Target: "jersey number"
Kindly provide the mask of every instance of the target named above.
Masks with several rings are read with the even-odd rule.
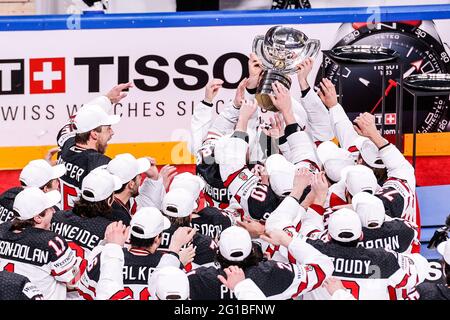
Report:
[[[268,188],[266,185],[257,185],[252,191],[250,197],[258,201],[263,202],[264,202],[267,196]]]
[[[72,206],[69,202],[69,197],[73,199],[76,199],[78,196],[77,190],[73,187],[68,185],[61,180],[60,179],[61,185],[62,194],[63,204],[63,210],[67,210],[72,208]]]
[[[49,246],[53,248],[57,257],[61,256],[64,252],[66,248],[64,243],[59,237],[55,237],[56,242],[58,242],[58,244],[57,244],[52,240],[51,239],[48,243]]]

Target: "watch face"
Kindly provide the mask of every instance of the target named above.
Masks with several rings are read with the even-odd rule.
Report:
[[[415,74],[450,73],[450,60],[442,44],[432,36],[416,26],[404,23],[380,23],[369,29],[366,25],[358,28],[338,42],[335,47],[350,45],[366,45],[379,46],[397,51],[403,66],[403,78]],[[342,104],[352,121],[361,112],[371,112],[377,116],[377,123],[381,126],[382,94],[382,67],[368,64],[366,66],[346,67],[342,70],[343,87],[342,92]],[[447,96],[438,96],[434,97],[418,97],[417,126],[418,132],[434,132],[447,131],[449,100]],[[395,133],[395,122],[396,82],[400,75],[399,66],[389,65],[386,70],[385,104],[386,108],[385,123],[385,134]],[[412,132],[412,121],[413,98],[409,93],[404,92],[403,133]],[[332,80],[334,84],[338,84],[339,74],[338,66],[325,57],[325,76]],[[322,78],[322,67],[317,74],[316,87]]]

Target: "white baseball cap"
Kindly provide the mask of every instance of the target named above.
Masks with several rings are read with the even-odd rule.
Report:
[[[112,195],[114,191],[119,190],[122,186],[121,179],[107,171],[106,168],[101,167],[93,170],[83,179],[81,191],[82,197],[86,200],[90,202],[95,202],[102,201],[106,199]]]
[[[116,115],[109,115],[105,112],[101,106],[95,105],[86,105],[78,111],[75,117],[74,122],[76,126],[76,133],[84,133],[94,129],[98,127],[117,124],[120,120],[120,116]]]
[[[356,211],[362,222],[362,226],[371,229],[375,229],[381,227],[384,222],[385,218],[385,209],[382,201],[377,197],[373,195],[363,191],[358,193],[353,196],[352,200],[352,204],[354,211]]]
[[[366,166],[362,165],[354,165],[343,168],[341,172],[341,177],[345,182],[345,186],[348,191],[352,196],[362,191],[366,191],[374,195],[378,188],[377,180],[372,170]]]
[[[180,269],[173,266],[167,266],[159,269],[159,268],[154,271],[149,278],[149,292],[151,296],[156,297],[161,300],[188,300],[190,293],[189,281],[186,273]]]
[[[437,247],[438,252],[443,256],[444,260],[447,264],[450,264],[450,239],[447,240],[447,241],[440,243]]]
[[[180,188],[189,191],[193,194],[194,199],[198,199],[201,192],[205,186],[205,181],[200,177],[189,172],[184,172],[175,176],[170,186],[170,190]]]
[[[334,143],[331,141],[325,141],[320,144],[317,148],[317,153],[318,157],[324,168],[324,170],[328,178],[335,182],[339,181],[341,177],[341,173],[344,168],[355,164],[351,153],[347,150],[340,148]]]
[[[23,220],[27,220],[32,218],[36,216],[45,210],[54,206],[58,204],[61,199],[61,195],[59,191],[55,190],[45,193],[41,189],[37,187],[28,187],[16,195],[13,205],[13,209],[18,215],[18,219]]]
[[[155,237],[161,233],[164,230],[168,229],[171,225],[169,219],[163,216],[161,212],[157,208],[151,207],[143,207],[137,211],[133,216],[130,223],[130,232],[134,237],[142,239],[150,239]]]
[[[165,215],[177,218],[189,216],[198,206],[196,200],[190,191],[180,188],[170,189],[164,197],[162,205],[162,209]]]
[[[52,180],[60,177],[64,175],[66,171],[65,165],[63,164],[52,166],[46,161],[42,159],[37,159],[29,162],[22,170],[18,179],[27,186],[30,187],[42,187]]]
[[[378,147],[369,139],[361,136],[355,139],[355,145],[360,152],[361,156],[366,163],[371,167],[376,168],[385,168],[385,165],[382,160],[380,156]]]
[[[214,156],[216,164],[240,164],[244,165],[246,162],[246,158],[248,146],[249,145],[242,140],[243,139],[231,137],[227,135],[220,138],[216,141],[214,149]]]
[[[252,243],[250,235],[248,231],[243,228],[236,226],[231,226],[223,231],[220,235],[219,244],[218,242],[220,254],[227,260],[230,261],[241,261],[248,257],[251,252],[252,248]]]
[[[281,196],[286,193],[292,191],[295,174],[297,170],[294,164],[285,159],[285,157],[279,154],[275,154],[270,156],[266,159],[265,165],[269,178],[270,186],[277,196]]]
[[[338,210],[331,214],[329,219],[328,228],[329,234],[331,238],[337,241],[344,242],[350,242],[360,238],[362,234],[362,226],[361,221],[357,213],[352,210],[345,208]]]
[[[110,161],[107,166],[107,170],[112,174],[120,178],[122,184],[128,183],[130,181],[140,174],[147,171],[151,165],[150,161],[146,158],[139,158],[137,159],[132,155],[128,153],[125,153],[114,156],[116,157]]]

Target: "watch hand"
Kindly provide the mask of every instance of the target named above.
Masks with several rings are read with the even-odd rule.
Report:
[[[412,67],[405,72],[403,76],[403,78],[405,78],[412,74],[415,71],[419,71],[421,66],[423,63],[423,59],[421,59],[410,63]]]
[[[384,97],[387,97],[392,88],[397,86],[397,82],[391,79],[389,79],[388,82],[389,82],[389,86],[386,89],[384,93]],[[369,112],[372,114],[374,113],[381,103],[383,99],[383,95],[378,101],[371,111]]]

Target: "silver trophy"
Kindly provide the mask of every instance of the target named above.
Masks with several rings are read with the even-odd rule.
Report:
[[[307,58],[316,56],[320,48],[320,41],[315,39],[310,39],[302,32],[294,28],[279,26],[274,26],[268,30],[266,34],[256,36],[253,42],[253,51],[261,60],[264,71],[257,87],[256,98],[260,106],[265,109],[271,111],[278,111],[273,105],[269,95],[273,95],[272,85],[276,80],[290,90],[291,85],[291,81],[288,75],[297,72],[297,66]]]

